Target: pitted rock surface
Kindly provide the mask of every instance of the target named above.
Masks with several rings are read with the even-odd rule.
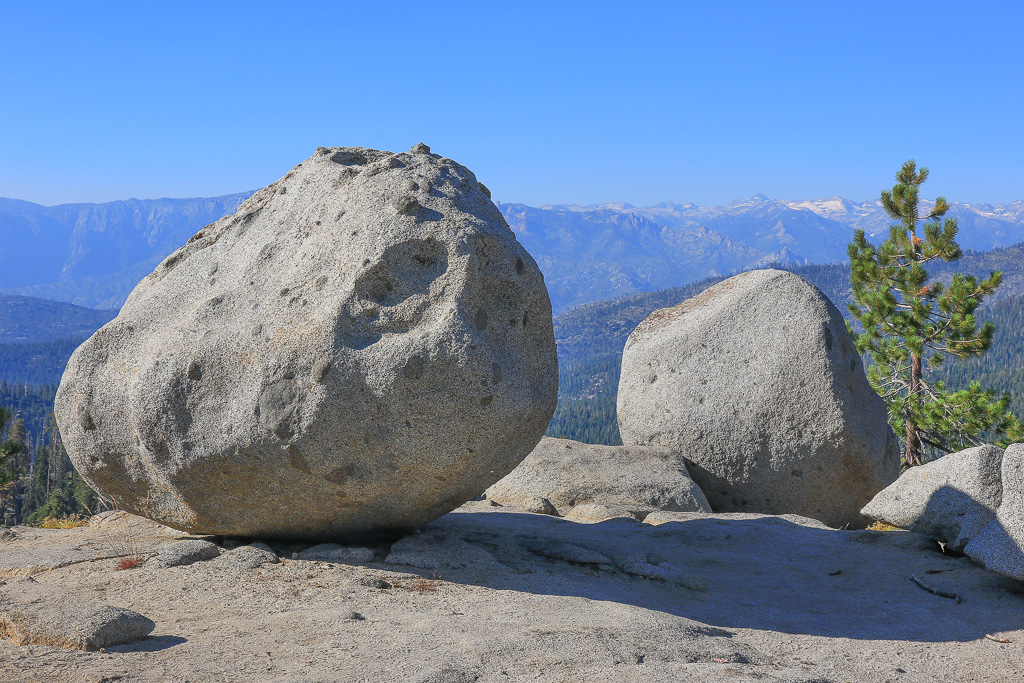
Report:
[[[1002,498],[1001,469],[1004,450],[995,445],[983,445],[956,452],[920,466],[912,467],[902,474],[898,480],[878,493],[862,511],[865,516],[925,535],[944,543],[952,550],[959,552],[994,518]]]
[[[337,544],[326,543],[316,545],[297,554],[297,560],[335,562],[347,564],[366,564],[374,559],[374,551],[368,548],[341,546]]]
[[[766,268],[732,277],[675,307],[655,311],[632,332],[625,345],[618,394],[618,424],[624,445],[660,445],[682,453],[691,463],[689,471],[716,512],[794,513],[820,520],[832,526],[863,526],[867,521],[859,511],[878,492],[897,478],[899,463],[897,439],[887,423],[886,406],[868,384],[861,361],[838,310],[816,287],[791,273]]]
[[[407,154],[356,148],[322,148],[279,181],[255,193],[236,213],[203,229],[138,284],[117,317],[75,351],[62,380],[54,410],[68,451],[85,480],[127,510],[189,532],[267,538],[332,539],[415,528],[460,505],[513,469],[541,438],[556,403],[557,369],[549,299],[538,267],[518,242],[472,171],[419,145]]]
[[[214,561],[222,566],[240,570],[251,570],[279,562],[277,555],[265,545],[257,543],[252,545],[245,545],[231,550],[217,557]]]

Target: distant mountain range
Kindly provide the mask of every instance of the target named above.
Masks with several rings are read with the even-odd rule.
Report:
[[[708,277],[722,276],[772,263],[786,265],[843,262],[854,228],[862,228],[876,244],[886,238],[890,221],[878,201],[856,202],[837,197],[820,200],[794,202],[758,196],[717,207],[664,203],[646,208],[617,203],[590,206],[552,205],[536,208],[518,204],[497,204],[519,240],[536,259],[545,275],[556,314],[579,304],[691,283]],[[950,215],[958,218],[960,245],[967,250],[988,250],[1024,242],[1024,200],[998,206],[951,203]]]
[[[544,275],[554,310],[560,312],[583,303],[668,287],[719,274],[726,274],[775,262],[795,262],[796,256],[786,247],[771,251],[753,247],[702,226],[670,226],[657,221],[638,210],[608,206],[594,207],[554,206],[535,208],[519,204],[498,204],[499,208],[519,240],[537,261]]]
[[[160,261],[183,244],[202,227],[234,211],[251,192],[210,198],[138,200],[134,199],[98,204],[70,204],[46,207],[24,201],[0,198],[0,291],[68,302],[90,307],[118,309],[140,279],[151,272]]]
[[[685,284],[772,263],[791,264],[842,262],[854,228],[861,227],[877,242],[884,238],[889,222],[878,201],[856,202],[837,197],[808,201],[771,200],[761,195],[717,207],[665,203],[647,208],[624,204],[537,206],[497,203],[519,240],[537,260],[544,274],[556,314],[584,303]],[[72,204],[48,207],[13,199],[0,199],[0,291],[74,303],[95,308],[118,309],[136,283],[202,227],[234,211],[250,192],[219,197],[188,199],[129,200],[99,204]],[[1024,242],[1024,200],[995,206],[953,203],[951,213],[960,220],[960,243],[965,249],[986,250]]]

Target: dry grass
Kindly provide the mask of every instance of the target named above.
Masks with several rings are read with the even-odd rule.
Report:
[[[40,522],[38,526],[42,528],[51,529],[70,529],[85,526],[89,526],[89,517],[84,515],[73,514],[60,517],[47,517]]]
[[[114,571],[121,571],[135,568],[143,564],[143,558],[139,554],[122,558],[116,566]]]
[[[406,588],[408,590],[418,592],[436,592],[442,581],[424,579],[418,579],[413,581],[411,586]]]
[[[117,508],[112,502],[104,501],[107,508],[114,510],[113,514],[105,520],[101,528],[102,537],[111,554],[121,558],[113,570],[117,571],[130,569],[140,566],[147,557],[140,551],[138,532],[132,521],[131,516]]]
[[[867,530],[874,531],[905,531],[902,528],[895,526],[889,524],[881,521],[876,521],[865,529]]]

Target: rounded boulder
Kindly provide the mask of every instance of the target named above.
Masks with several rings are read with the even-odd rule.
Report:
[[[802,515],[836,526],[862,527],[868,521],[859,511],[878,492],[897,479],[899,467],[898,441],[888,424],[885,404],[868,384],[861,361],[838,310],[818,289],[795,274],[766,268],[727,279],[675,307],[656,310],[631,333],[624,348],[617,404],[619,429],[624,445],[661,445],[681,453],[690,463],[689,471],[716,512],[755,512]]]
[[[419,145],[406,154],[359,148],[321,148],[277,182],[255,193],[236,213],[205,227],[136,286],[118,316],[75,350],[57,392],[55,413],[67,450],[83,478],[122,508],[189,532],[267,538],[329,539],[393,533],[415,528],[459,506],[513,469],[539,441],[555,407],[557,368],[549,298],[538,266],[515,238],[483,186],[468,169]]]

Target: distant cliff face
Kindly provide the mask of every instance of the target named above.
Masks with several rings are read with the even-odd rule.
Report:
[[[102,204],[71,204],[47,207],[16,200],[0,199],[0,289],[28,295],[102,308],[118,308],[137,281],[202,227],[234,212],[250,192],[211,198],[138,200],[132,199]]]

